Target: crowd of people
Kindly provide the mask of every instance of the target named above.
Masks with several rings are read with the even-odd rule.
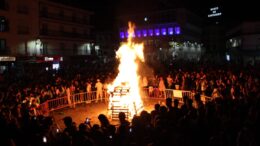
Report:
[[[116,75],[115,62],[109,62],[105,64],[91,63],[85,66],[64,65],[61,70],[48,70],[32,66],[23,73],[19,74],[16,69],[12,69],[2,75],[1,88],[0,126],[1,132],[0,145],[68,145],[95,145],[99,146],[106,145],[133,145],[137,146],[158,145],[206,145],[204,146],[223,145],[227,146],[236,145],[240,146],[248,145],[252,146],[259,145],[259,141],[256,136],[259,135],[259,109],[260,105],[259,86],[259,71],[257,67],[247,67],[246,69],[241,67],[220,66],[204,64],[194,65],[191,61],[182,66],[175,64],[163,71],[157,70],[152,76],[148,75],[143,75],[143,87],[154,88],[158,88],[162,95],[165,89],[179,89],[192,91],[197,94],[193,100],[183,96],[184,103],[180,104],[179,100],[166,97],[166,105],[162,105],[156,104],[153,111],[150,112],[144,111],[137,115],[130,121],[126,119],[124,113],[119,113],[120,125],[118,126],[112,125],[106,116],[101,114],[98,117],[101,123],[92,125],[91,121],[89,122],[75,123],[72,117],[64,117],[65,129],[58,129],[52,116],[46,117],[32,110],[40,104],[50,99],[67,96],[68,88],[72,94],[82,92],[86,92],[97,90],[96,82],[98,81],[102,84],[109,83]],[[201,95],[212,97],[211,101],[203,105],[201,101]]]

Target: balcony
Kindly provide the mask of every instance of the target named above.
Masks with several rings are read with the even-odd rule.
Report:
[[[45,18],[56,20],[67,22],[79,24],[89,25],[89,21],[86,19],[74,18],[76,17],[70,16],[61,16],[58,14],[46,12],[40,12],[40,17]]]
[[[84,39],[90,39],[90,35],[87,35],[78,33],[68,32],[64,32],[52,30],[46,30],[48,31],[44,30],[41,30],[40,33],[40,35],[44,36],[57,37],[64,37],[69,38]]]

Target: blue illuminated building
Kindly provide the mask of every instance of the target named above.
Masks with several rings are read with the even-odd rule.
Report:
[[[151,37],[166,36],[179,35],[181,34],[181,30],[180,26],[179,26],[175,24],[170,24],[169,26],[169,23],[167,27],[167,25],[163,26],[153,26],[155,27],[154,29],[150,29],[142,28],[141,30],[137,30],[135,31],[136,35],[138,38],[147,37]],[[128,38],[127,30],[124,30],[120,31],[120,38],[123,39]]]
[[[127,16],[121,16],[118,23],[120,27],[119,30],[120,41],[126,41],[127,37],[126,35],[121,35],[127,32],[128,27],[127,26],[129,20],[131,20],[136,26],[135,30],[137,37],[135,37],[134,41],[143,42],[146,56],[151,56],[151,60],[153,61],[155,56],[157,58],[161,58],[165,59],[165,56],[173,56],[165,53],[172,52],[173,46],[176,47],[175,52],[177,48],[181,48],[183,56],[189,58],[200,58],[198,57],[201,53],[202,49],[201,45],[202,39],[202,19],[194,13],[186,9],[182,8],[175,9],[160,11],[156,11],[139,14],[134,14]],[[187,46],[193,46],[189,44],[200,44],[199,47],[184,47]],[[178,47],[179,44],[182,47]]]

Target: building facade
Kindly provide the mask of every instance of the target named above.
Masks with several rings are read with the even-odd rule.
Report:
[[[93,13],[82,9],[57,3],[47,0],[0,0],[0,17],[1,21],[0,26],[0,50],[2,55],[23,56],[53,56],[57,55],[64,56],[83,55],[87,55],[91,53],[92,42],[91,33],[93,26],[90,25],[90,18]]]
[[[201,43],[202,29],[202,20],[200,17],[184,8],[177,8],[179,9],[174,9],[162,11],[152,12],[135,15],[125,16],[119,18],[119,26],[126,26],[124,27],[120,27],[119,34],[121,41],[125,41],[128,36],[127,31],[127,22],[132,20],[136,24],[135,35],[135,41],[142,42],[144,43],[146,59],[151,61],[156,59],[164,61],[170,59],[200,59],[200,57],[203,52],[203,44]]]
[[[223,11],[223,5],[221,1],[219,2],[212,1],[208,8],[207,18],[204,29],[204,38],[203,36],[204,44],[207,48],[207,52],[208,56],[214,60],[223,60],[225,52],[226,52],[225,43],[225,31],[226,31]],[[214,59],[212,58],[214,55]]]
[[[227,37],[226,43],[226,47],[230,56],[230,59],[237,62],[248,63],[255,64],[256,62],[260,63],[260,23],[259,21],[255,21],[253,22],[244,22],[228,30],[226,34],[226,39]]]

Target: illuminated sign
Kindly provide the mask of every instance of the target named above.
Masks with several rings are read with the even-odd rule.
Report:
[[[53,61],[54,60],[53,57],[44,57],[44,61]]]
[[[210,14],[208,14],[209,19],[211,17],[221,16],[222,14],[220,11],[219,7],[212,7],[214,8],[210,8]]]
[[[3,61],[15,61],[17,59],[15,57],[3,56],[0,57],[0,62]]]

